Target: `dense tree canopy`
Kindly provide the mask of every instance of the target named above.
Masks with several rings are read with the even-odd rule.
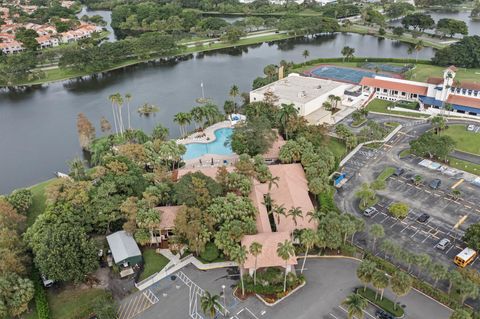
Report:
[[[474,35],[476,36],[467,36],[455,43],[449,46],[442,49],[436,51],[434,58],[432,59],[435,64],[440,65],[455,65],[459,67],[474,68],[480,68],[480,36]]]

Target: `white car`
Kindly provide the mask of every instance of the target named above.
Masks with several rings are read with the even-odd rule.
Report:
[[[369,217],[373,216],[374,214],[378,212],[376,208],[374,207],[370,207],[366,209],[363,213],[364,216]]]
[[[46,288],[51,287],[53,285],[54,281],[50,279],[49,279],[44,275],[42,274],[41,276],[43,284]]]
[[[470,131],[474,131],[475,130],[475,126],[471,124],[467,126],[467,130]]]
[[[446,247],[450,244],[450,240],[446,238],[444,238],[439,241],[439,242],[436,246],[436,248],[442,250],[442,251],[446,249]]]

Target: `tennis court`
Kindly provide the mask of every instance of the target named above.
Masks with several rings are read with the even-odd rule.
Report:
[[[360,68],[363,68],[371,70],[377,70],[377,69],[384,72],[388,72],[402,74],[410,70],[413,66],[411,65],[407,65],[403,66],[390,64],[380,63],[371,62],[368,62],[361,64]]]
[[[306,74],[315,77],[337,81],[355,84],[359,84],[363,77],[369,77],[373,78],[377,75],[388,77],[393,77],[392,74],[381,73],[377,73],[373,71],[362,69],[341,67],[337,66],[329,65],[323,65],[306,72]]]

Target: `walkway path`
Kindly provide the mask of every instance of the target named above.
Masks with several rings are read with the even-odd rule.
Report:
[[[462,151],[454,150],[450,155],[458,159],[463,160],[480,165],[480,156],[474,154],[462,152]]]

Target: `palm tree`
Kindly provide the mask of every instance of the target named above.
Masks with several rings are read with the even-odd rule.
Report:
[[[191,123],[191,119],[192,115],[190,113],[180,112],[174,116],[174,122],[178,124],[180,128],[180,132],[182,137],[186,136],[186,133],[185,126]]]
[[[372,277],[376,270],[376,264],[372,261],[367,260],[363,260],[361,264],[358,267],[356,271],[357,276],[360,281],[364,284],[364,291],[366,291],[367,285],[369,283],[372,281]]]
[[[117,95],[113,94],[109,96],[109,99],[111,102],[113,118],[115,130],[115,134],[118,134],[118,130],[116,116],[115,106],[116,100],[116,96]]]
[[[267,179],[268,185],[269,192],[274,184],[278,189],[278,181],[281,179],[277,176],[269,175]]]
[[[290,216],[294,222],[295,226],[297,226],[297,218],[302,218],[303,220],[303,213],[300,207],[293,207],[288,211],[287,216]]]
[[[283,127],[285,134],[286,140],[288,140],[288,127],[287,125],[291,117],[295,117],[297,115],[298,111],[293,103],[289,103],[291,104],[282,104],[280,109],[277,114],[278,114],[278,118]]]
[[[383,300],[383,297],[384,289],[388,287],[389,283],[389,279],[388,275],[384,272],[380,270],[377,270],[372,276],[372,284],[377,290],[375,297],[375,301],[377,299],[378,291],[381,291],[380,300]]]
[[[448,294],[450,295],[451,290],[454,284],[456,285],[457,283],[461,282],[461,281],[463,278],[462,274],[458,271],[456,270],[452,270],[447,273],[447,278],[449,281],[449,285],[447,291]]]
[[[204,295],[202,296],[200,301],[201,303],[201,308],[204,313],[209,315],[211,317],[209,318],[214,318],[216,316],[217,310],[220,306],[219,300],[220,296],[218,295],[211,295],[209,291],[205,291]]]
[[[325,101],[324,103],[323,101],[322,107],[327,111],[333,111],[333,107],[331,103],[327,101]]]
[[[245,246],[238,246],[232,250],[231,254],[230,254],[232,258],[238,265],[240,272],[240,276],[242,292],[242,296],[246,295],[245,294],[244,284],[243,277],[243,266],[247,258],[247,250]]]
[[[370,228],[370,234],[373,238],[373,252],[375,252],[376,241],[379,239],[384,237],[385,235],[384,229],[382,225],[380,224],[373,224]]]
[[[302,54],[302,56],[303,56],[305,60],[310,56],[310,54],[309,50],[304,50]]]
[[[358,294],[355,293],[350,295],[342,302],[342,306],[343,305],[347,308],[348,318],[351,319],[355,317],[361,319],[365,318],[364,317],[364,311],[368,305],[368,304],[367,300]]]
[[[85,176],[85,161],[80,158],[77,157],[68,163],[70,171],[69,175],[75,180],[82,180]]]
[[[288,265],[288,261],[295,253],[294,247],[291,241],[287,240],[286,240],[282,243],[278,243],[277,249],[277,253],[279,257],[283,259],[285,262],[285,270],[284,283],[284,287],[283,292],[287,291],[286,290],[286,281],[288,272],[287,271]]]
[[[360,190],[358,190],[355,194],[355,196],[361,200],[361,205],[364,207],[366,207],[370,200],[374,199],[376,195],[374,190],[366,183],[363,183]]]
[[[280,225],[280,216],[282,216],[286,217],[287,215],[287,213],[285,207],[282,205],[274,205],[272,211],[275,214],[277,218],[277,225]]]
[[[406,295],[410,290],[412,288],[413,280],[411,276],[402,271],[398,271],[392,276],[391,281],[391,288],[395,295],[394,305],[394,309],[396,309],[397,305],[397,298]]]
[[[332,107],[332,111],[334,111],[338,109],[338,104],[341,100],[341,97],[331,94],[328,97],[329,100]]]
[[[318,242],[318,240],[316,232],[311,229],[306,229],[304,230],[303,230],[300,236],[300,241],[304,247],[305,249],[305,253],[303,262],[301,270],[301,273],[303,273],[304,268],[309,250]]]
[[[345,59],[349,60],[348,59],[353,57],[355,52],[355,49],[348,46],[346,46],[342,48],[341,53],[343,57],[343,61],[345,61]]]
[[[127,103],[128,120],[128,129],[131,130],[131,123],[130,106],[130,102],[132,98],[132,95],[130,93],[126,93],[125,95],[126,105]]]
[[[230,89],[229,94],[233,99],[235,107],[234,111],[236,112],[236,98],[239,94],[239,90],[238,86],[234,84]]]
[[[312,212],[308,212],[307,215],[308,216],[310,216],[309,221],[310,223],[313,219],[314,220],[318,223],[326,216],[326,212],[325,211],[320,209],[317,209]]]
[[[199,127],[203,129],[202,121],[204,120],[205,114],[204,110],[202,107],[198,106],[195,107],[194,106],[190,112],[190,113],[194,122],[195,122],[195,127],[196,129]]]
[[[257,264],[257,260],[262,251],[262,246],[260,243],[253,241],[255,242],[252,242],[249,248],[249,252],[255,257],[255,261],[254,278],[254,287],[256,286],[256,282]]]
[[[448,272],[447,268],[442,264],[438,263],[435,263],[431,265],[429,271],[430,275],[434,281],[435,288],[439,280],[442,280],[447,278]]]
[[[451,319],[472,319],[472,318],[471,314],[467,311],[463,309],[459,308],[455,310],[454,311],[450,317],[448,318]]]
[[[418,55],[420,51],[424,49],[424,44],[422,40],[419,40],[413,47],[414,52],[415,50],[416,56],[416,62],[418,62]]]
[[[118,122],[120,134],[123,135],[124,129],[122,112],[123,102],[124,104],[123,98],[120,93],[116,93],[115,95],[116,105],[118,109]]]

